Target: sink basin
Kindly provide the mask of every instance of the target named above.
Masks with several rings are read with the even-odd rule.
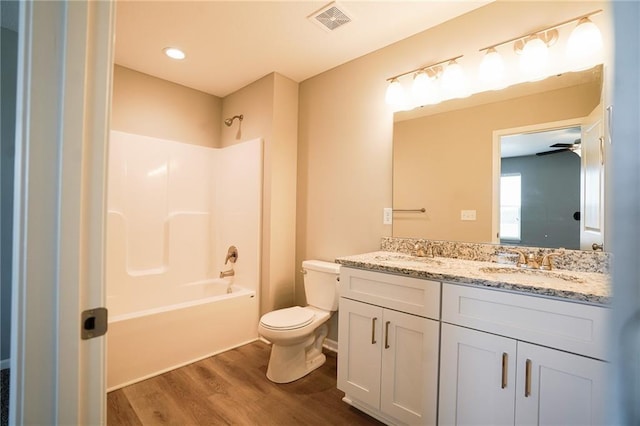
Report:
[[[489,274],[494,278],[509,281],[517,277],[527,282],[544,283],[552,284],[554,282],[561,282],[584,283],[585,280],[569,273],[563,272],[558,272],[542,270],[525,269],[502,267],[483,267],[479,270],[484,273]]]

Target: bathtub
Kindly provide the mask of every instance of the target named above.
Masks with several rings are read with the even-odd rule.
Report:
[[[109,319],[108,331],[106,335],[107,345],[107,390],[111,391],[253,341],[257,339],[258,307],[258,299],[254,291],[235,284],[231,286],[233,292],[227,293],[228,281],[220,279],[215,279],[192,286],[192,293],[201,297],[205,289],[207,297],[153,309],[117,315]]]

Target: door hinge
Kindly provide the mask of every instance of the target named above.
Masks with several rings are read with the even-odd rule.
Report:
[[[108,313],[107,309],[103,307],[99,307],[83,311],[81,315],[81,338],[85,340],[101,336],[107,332],[108,324]]]

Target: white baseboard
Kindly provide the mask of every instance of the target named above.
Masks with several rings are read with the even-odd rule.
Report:
[[[10,367],[10,359],[2,359],[4,360],[0,360],[0,369],[6,369]]]
[[[333,352],[338,353],[338,343],[337,341],[326,338],[325,339],[323,345],[324,348]]]
[[[369,406],[356,400],[351,399],[348,395],[345,394],[345,397],[342,398],[342,401],[346,403],[380,421],[385,424],[389,425],[396,424],[396,422],[380,413],[378,409]]]

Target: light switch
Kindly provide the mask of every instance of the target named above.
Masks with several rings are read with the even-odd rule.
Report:
[[[393,217],[392,219],[393,213],[393,212],[392,208],[383,208],[383,224],[386,225],[391,225],[392,223]]]
[[[461,220],[464,221],[475,221],[476,219],[476,210],[461,210]]]

